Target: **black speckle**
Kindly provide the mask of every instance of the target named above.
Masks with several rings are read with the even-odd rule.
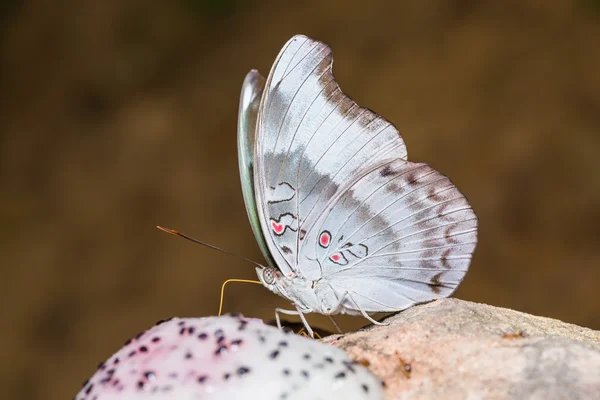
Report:
[[[226,373],[223,375],[223,379],[227,381],[231,376],[231,374],[230,373]]]
[[[242,344],[243,342],[243,340],[241,339],[235,339],[237,340],[233,340],[231,343],[232,346],[238,346]]]
[[[195,331],[195,327],[191,326],[193,327],[188,327],[188,334],[190,334],[190,335],[194,333]]]
[[[206,375],[202,375],[197,378],[197,380],[199,383],[203,383],[209,378]]]
[[[179,321],[178,324],[179,326],[183,326],[185,323],[185,321]]]
[[[241,331],[245,330],[246,326],[247,326],[248,322],[244,320],[241,320],[239,321],[240,323],[238,327],[238,330]]]
[[[306,353],[303,355],[303,359],[305,360],[309,360],[311,357],[312,356],[308,353]]]
[[[189,352],[188,351],[185,355],[185,359],[190,359],[192,358],[192,354]]]
[[[357,363],[349,361],[343,361],[343,363],[350,372],[355,373],[355,369],[354,369],[353,365]]]
[[[288,346],[288,342],[284,340],[280,341],[278,345],[281,347],[286,347]]]
[[[110,382],[111,378],[109,377],[108,377],[101,379],[99,382],[100,384],[105,385],[109,382]]]
[[[114,365],[119,364],[120,360],[120,358],[118,357],[116,357],[113,362]]]
[[[224,336],[224,333],[222,329],[217,329],[214,334],[215,334],[215,337],[219,338]]]
[[[290,370],[286,368],[287,369],[283,369],[283,375],[288,376],[290,375]]]
[[[240,376],[245,374],[249,372],[251,370],[247,367],[240,367],[237,372],[238,376],[239,374]]]
[[[158,321],[157,321],[155,325],[157,326],[162,324],[166,322],[166,320],[162,319]]]
[[[269,354],[269,357],[272,359],[276,359],[280,352],[278,351],[280,350],[275,350]]]
[[[223,345],[220,345],[215,352],[215,355],[221,355],[226,353],[227,351],[227,346]]]
[[[148,350],[147,346],[140,346],[139,351],[143,353],[147,352]]]
[[[365,393],[368,393],[369,392],[369,388],[366,384],[362,384],[362,388]]]
[[[242,314],[237,312],[231,312],[233,313],[229,313],[228,315],[234,318],[238,318],[242,317]]]
[[[202,340],[203,340],[207,339],[208,335],[205,333],[200,333],[199,335],[198,333],[198,338]]]
[[[132,343],[133,339],[131,338],[127,340],[124,344],[124,346],[126,346]]]
[[[308,379],[309,378],[309,374],[308,371],[304,370],[303,370],[300,372],[303,377]]]
[[[225,337],[223,336],[219,337],[218,336],[217,343],[217,344],[221,344],[225,341]]]
[[[333,363],[334,361],[332,357],[327,356],[327,357],[324,358],[325,361],[329,363]]]
[[[105,372],[110,376],[111,376],[115,373],[115,369],[113,368],[110,369]]]
[[[83,382],[82,387],[82,388],[86,386],[90,381],[88,378],[87,380]]]
[[[139,389],[143,389],[145,385],[145,382],[143,381],[139,381],[137,382],[137,386]]]
[[[335,375],[335,378],[338,379],[342,379],[346,377],[346,373],[342,371]]]
[[[258,338],[259,342],[264,343],[265,343],[266,339],[265,336],[261,335]]]
[[[104,370],[106,366],[105,362],[101,362],[98,366],[97,368],[100,370]]]
[[[156,343],[160,341],[162,339],[159,337],[153,337],[151,341],[154,343]]]
[[[186,331],[186,328],[184,327],[182,327],[179,332],[179,335],[183,335]]]
[[[143,332],[138,333],[135,337],[136,341],[137,340],[145,333],[145,331],[141,331]]]
[[[292,251],[289,247],[285,246],[282,246],[281,248],[283,252],[287,254],[291,254],[292,252]]]
[[[136,353],[136,352],[137,351],[133,350],[127,355],[130,357],[134,356]]]

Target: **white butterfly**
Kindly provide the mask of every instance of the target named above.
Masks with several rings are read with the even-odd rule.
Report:
[[[359,106],[341,91],[332,74],[332,51],[327,45],[297,34],[282,48],[266,80],[255,70],[249,72],[243,84],[240,103],[238,137],[239,165],[246,208],[257,241],[270,266],[256,269],[259,279],[268,289],[290,301],[295,307],[295,311],[276,309],[276,318],[279,323],[279,313],[299,315],[311,336],[312,331],[303,315],[307,313],[362,315],[375,324],[369,313],[399,311],[416,304],[451,295],[465,276],[477,243],[477,218],[466,199],[449,179],[425,164],[408,162],[405,145],[398,131],[391,123],[370,110]]]

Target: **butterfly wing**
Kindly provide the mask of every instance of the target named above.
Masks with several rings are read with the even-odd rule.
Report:
[[[265,79],[257,70],[252,70],[246,76],[243,83],[241,92],[238,119],[238,157],[243,196],[250,223],[258,244],[266,260],[271,266],[275,266],[275,263],[268,248],[259,220],[257,209],[254,186],[253,155],[258,110],[265,83]]]
[[[278,267],[286,274],[293,271],[300,272],[309,279],[320,275],[319,261],[301,256],[299,249],[304,248],[307,228],[342,187],[362,171],[376,166],[391,157],[406,159],[406,148],[396,128],[389,122],[368,109],[359,106],[341,91],[332,74],[332,54],[329,46],[299,35],[288,41],[277,58],[268,77],[259,109],[254,159],[256,195],[260,222],[269,248]]]
[[[398,311],[415,304],[451,295],[466,274],[477,242],[477,218],[467,200],[449,179],[425,164],[413,163],[398,159],[389,159],[372,168],[366,169],[337,193],[311,224],[305,236],[306,245],[301,248],[301,256],[317,259],[321,275],[339,295],[350,293],[343,305],[347,313],[356,313],[361,309],[367,312]],[[329,245],[320,246],[320,239],[326,231]]]

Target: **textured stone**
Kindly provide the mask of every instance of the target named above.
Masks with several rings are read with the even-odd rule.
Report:
[[[595,399],[600,398],[600,332],[548,318],[540,317],[506,309],[454,299],[444,299],[413,307],[386,319],[388,326],[373,326],[357,332],[327,337],[322,341],[344,348],[352,358],[366,365],[387,384],[389,398],[404,399]]]

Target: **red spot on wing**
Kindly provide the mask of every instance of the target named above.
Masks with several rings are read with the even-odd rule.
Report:
[[[273,231],[277,234],[281,234],[284,230],[285,226],[284,227],[283,223],[277,223],[277,222],[272,220],[271,223]]]
[[[338,254],[333,254],[331,257],[332,260],[335,261],[339,261],[340,257]]]
[[[325,231],[320,235],[319,242],[322,247],[328,247],[329,243],[330,245],[331,236],[329,232]]]

